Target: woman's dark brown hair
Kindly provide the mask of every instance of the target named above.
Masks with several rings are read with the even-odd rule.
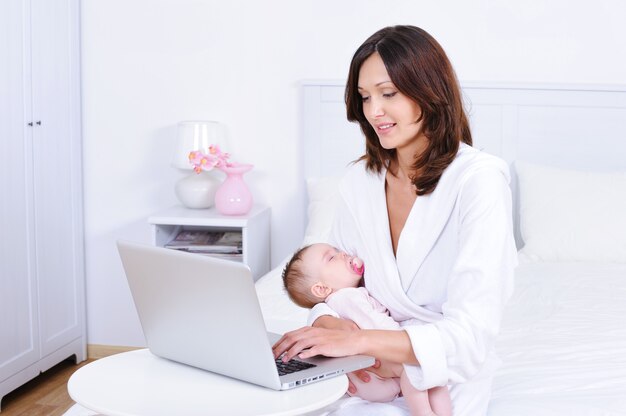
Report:
[[[464,111],[460,87],[453,68],[443,49],[435,39],[422,29],[412,26],[394,26],[384,28],[374,34],[359,47],[352,58],[345,94],[348,121],[358,122],[366,139],[366,153],[358,160],[364,160],[368,170],[379,173],[395,156],[395,149],[386,149],[381,146],[377,134],[364,115],[362,98],[358,91],[359,74],[362,63],[374,53],[379,54],[393,83],[399,91],[417,103],[421,110],[421,116],[416,122],[422,121],[421,132],[428,138],[428,146],[421,155],[416,155],[413,167],[420,174],[411,179],[416,188],[417,195],[425,195],[433,192],[445,168],[454,160],[461,141],[471,146],[472,140],[467,117]]]

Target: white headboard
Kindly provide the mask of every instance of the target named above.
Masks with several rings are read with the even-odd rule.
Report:
[[[626,171],[626,86],[545,85],[478,83],[463,83],[464,96],[473,134],[474,147],[503,158],[512,165],[514,201],[517,200],[517,182],[513,161],[518,160],[549,166],[588,171]],[[364,153],[364,140],[358,126],[347,121],[344,100],[345,81],[316,80],[303,82],[302,131],[303,164],[305,178],[340,175],[347,165]],[[514,210],[517,243],[521,244],[516,203]]]

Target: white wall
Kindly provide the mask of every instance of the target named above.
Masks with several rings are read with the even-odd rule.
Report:
[[[115,247],[118,238],[149,242],[151,233],[146,221],[148,215],[177,203],[172,187],[181,174],[168,165],[177,121],[189,119],[213,119],[227,124],[234,160],[255,164],[255,170],[245,176],[257,201],[272,207],[272,265],[276,265],[299,245],[303,229],[304,208],[301,201],[303,183],[298,164],[299,81],[305,79],[345,79],[350,58],[358,45],[377,29],[391,24],[414,24],[427,30],[444,45],[462,81],[501,81],[549,83],[626,84],[626,27],[623,23],[626,5],[620,0],[590,2],[577,0],[459,1],[285,0],[245,1],[181,0],[83,0],[82,21],[83,105],[88,333],[89,344],[143,345],[143,338]]]

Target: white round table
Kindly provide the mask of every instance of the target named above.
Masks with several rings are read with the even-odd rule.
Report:
[[[286,391],[276,391],[226,377],[160,358],[143,349],[119,354],[100,359],[80,368],[71,377],[68,383],[68,391],[73,400],[87,408],[105,415],[118,416],[160,416],[183,415],[189,416],[214,414],[219,415],[296,415],[316,410],[336,401],[346,392],[348,385],[347,376],[342,376]]]

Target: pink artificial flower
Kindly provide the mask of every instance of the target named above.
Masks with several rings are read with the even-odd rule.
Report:
[[[200,151],[193,151],[189,153],[189,161],[196,173],[200,173],[203,171],[209,171],[216,167],[220,168],[227,165],[227,159],[231,156],[227,153],[223,153],[218,145],[210,145],[208,149],[208,155]]]

